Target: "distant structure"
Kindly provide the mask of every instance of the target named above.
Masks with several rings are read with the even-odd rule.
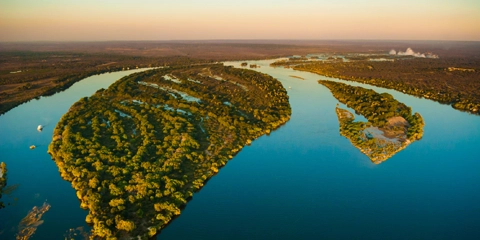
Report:
[[[43,126],[42,125],[38,125],[37,129],[38,131],[42,131],[43,130]]]
[[[396,50],[392,49],[393,50],[390,50],[389,54],[392,55],[396,55],[397,54]]]

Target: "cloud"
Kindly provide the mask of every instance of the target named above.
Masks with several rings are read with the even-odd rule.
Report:
[[[401,56],[411,56],[421,58],[438,58],[438,55],[431,53],[422,53],[413,51],[411,48],[407,48],[407,49],[405,52],[399,51],[396,53],[397,52],[393,49],[388,53],[391,55],[396,55],[394,54]]]

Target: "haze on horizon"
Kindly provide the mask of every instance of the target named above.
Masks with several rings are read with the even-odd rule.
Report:
[[[227,39],[360,39],[397,40],[455,40],[480,41],[480,0],[413,0],[393,1],[371,0],[340,0],[336,1],[316,0],[253,0],[231,1],[209,0],[198,1],[190,0],[166,1],[144,0],[140,1],[112,0],[97,1],[93,0],[76,1],[48,0],[0,0],[0,41],[96,41],[119,40],[194,40]]]

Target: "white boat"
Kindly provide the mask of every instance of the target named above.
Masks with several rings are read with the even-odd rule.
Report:
[[[43,126],[42,125],[38,125],[37,129],[38,131],[42,131],[43,130]]]

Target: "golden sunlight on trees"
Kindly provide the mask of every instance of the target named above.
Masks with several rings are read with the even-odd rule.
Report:
[[[90,98],[83,98],[73,105],[55,127],[53,140],[48,149],[58,167],[62,178],[71,182],[76,191],[81,207],[90,210],[85,221],[93,226],[92,235],[99,238],[112,238],[140,236],[144,238],[155,235],[178,214],[195,192],[247,143],[275,129],[289,120],[291,112],[286,91],[278,81],[267,75],[244,69],[236,69],[218,64],[211,64],[157,69],[135,74],[121,79],[105,90],[99,91]]]

